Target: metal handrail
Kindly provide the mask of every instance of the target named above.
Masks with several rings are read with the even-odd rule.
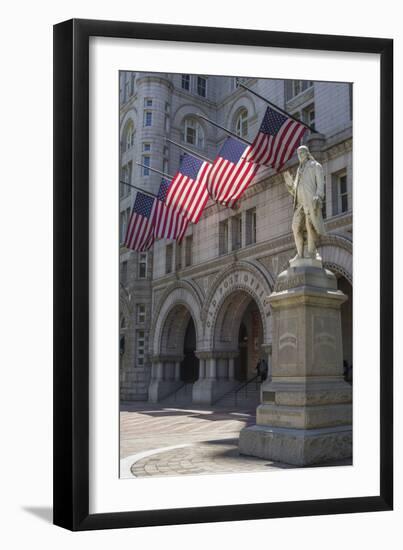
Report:
[[[258,384],[257,379],[258,379],[260,375],[258,374],[248,380],[243,384],[241,386],[234,390],[234,397],[235,405],[237,405],[238,395],[238,394],[241,390],[245,388],[245,396],[247,393],[247,389],[248,385],[254,381],[256,381],[256,389],[258,389]]]
[[[226,392],[216,399],[213,403],[214,404],[229,395],[233,393],[235,394],[234,399],[236,405],[238,392],[252,382],[256,380],[256,389],[258,389],[258,384],[257,379],[260,375],[255,375],[255,376],[243,383],[238,387],[235,389],[233,388]]]

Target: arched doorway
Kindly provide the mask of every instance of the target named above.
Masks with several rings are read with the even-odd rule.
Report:
[[[184,342],[184,347],[183,351],[184,357],[180,365],[180,379],[184,382],[193,382],[197,380],[199,376],[199,361],[195,354],[196,348],[196,331],[193,319],[190,316],[185,333]]]
[[[234,379],[240,382],[246,381],[252,378],[256,375],[256,366],[259,360],[265,356],[262,348],[263,340],[263,328],[260,313],[257,304],[253,298],[249,297],[245,301],[243,311],[240,317],[240,322],[238,331],[237,348],[238,354],[235,360]],[[237,321],[235,318],[233,330],[237,330]]]
[[[158,346],[160,352],[153,357],[152,377],[149,387],[149,401],[156,402],[174,395],[176,400],[178,390],[186,383],[192,383],[198,379],[199,373],[199,360],[195,354],[197,343],[197,331],[194,319],[188,307],[183,303],[175,303],[167,312],[161,324],[160,340]]]

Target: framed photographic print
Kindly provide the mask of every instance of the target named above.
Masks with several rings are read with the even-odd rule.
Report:
[[[333,36],[73,19],[54,26],[54,321],[54,523],[68,529],[81,530],[389,510],[393,504],[393,368],[393,256],[392,183],[393,41],[388,39]]]

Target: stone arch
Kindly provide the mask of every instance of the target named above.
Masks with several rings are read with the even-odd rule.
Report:
[[[126,321],[125,329],[131,325],[131,316],[130,297],[126,289],[121,286],[119,296],[119,326],[121,326],[121,322],[124,317]]]
[[[273,286],[271,279],[261,266],[257,266],[255,263],[243,261],[233,264],[227,269],[221,273],[212,286],[207,297],[203,310],[204,334],[204,349],[209,350],[215,349],[218,344],[217,338],[221,338],[220,347],[232,347],[233,335],[230,331],[228,320],[232,317],[231,323],[232,331],[236,331],[236,323],[242,319],[243,312],[253,298],[260,313],[263,332],[263,343],[268,344],[271,339],[271,322],[270,307],[266,302],[266,297],[271,293]]]
[[[327,235],[321,239],[320,245],[318,249],[323,261],[325,267],[336,273],[343,275],[352,285],[353,275],[352,241],[342,236],[336,235]]]
[[[228,124],[232,129],[234,127],[235,121],[239,113],[243,109],[247,109],[249,117],[249,119],[256,117],[256,108],[255,103],[252,98],[245,93],[238,97],[236,101],[232,105],[229,111],[227,120]]]
[[[132,108],[125,114],[121,122],[120,127],[120,142],[122,143],[125,139],[125,137],[128,125],[131,121],[133,123],[134,129],[136,129],[137,115],[137,111],[133,108]]]
[[[353,275],[352,268],[352,242],[345,236],[333,234],[329,234],[321,237],[318,249],[323,261],[324,266],[334,272],[343,276],[352,284]],[[295,249],[290,249],[289,257],[283,264],[279,272],[279,273],[287,269],[289,260],[295,253]]]
[[[183,125],[186,118],[195,118],[200,125],[204,133],[205,139],[205,146],[206,148],[207,141],[213,137],[213,133],[212,126],[206,123],[204,120],[197,117],[197,112],[199,112],[207,117],[208,117],[208,113],[205,113],[201,107],[195,110],[195,106],[191,104],[186,104],[180,106],[173,115],[173,126],[181,131]]]
[[[199,342],[202,336],[201,313],[201,298],[196,290],[189,282],[182,281],[170,286],[164,293],[152,317],[156,320],[151,329],[152,349],[154,355],[173,355],[177,354],[181,355],[183,351],[183,341],[187,325],[191,316],[195,325],[196,335],[196,341]]]
[[[248,112],[248,121],[251,123],[256,116],[256,107],[254,102],[247,94],[242,94],[234,103],[231,108],[228,114],[227,121],[228,126],[234,131],[237,118],[242,109],[246,109]]]

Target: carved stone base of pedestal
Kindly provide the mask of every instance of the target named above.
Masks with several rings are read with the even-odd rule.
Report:
[[[332,428],[313,429],[309,430],[286,428],[278,428],[266,426],[255,425],[244,429],[240,432],[239,449],[241,454],[250,455],[278,462],[299,466],[305,466],[339,460],[351,457],[352,443],[352,431],[351,426],[339,426]]]

